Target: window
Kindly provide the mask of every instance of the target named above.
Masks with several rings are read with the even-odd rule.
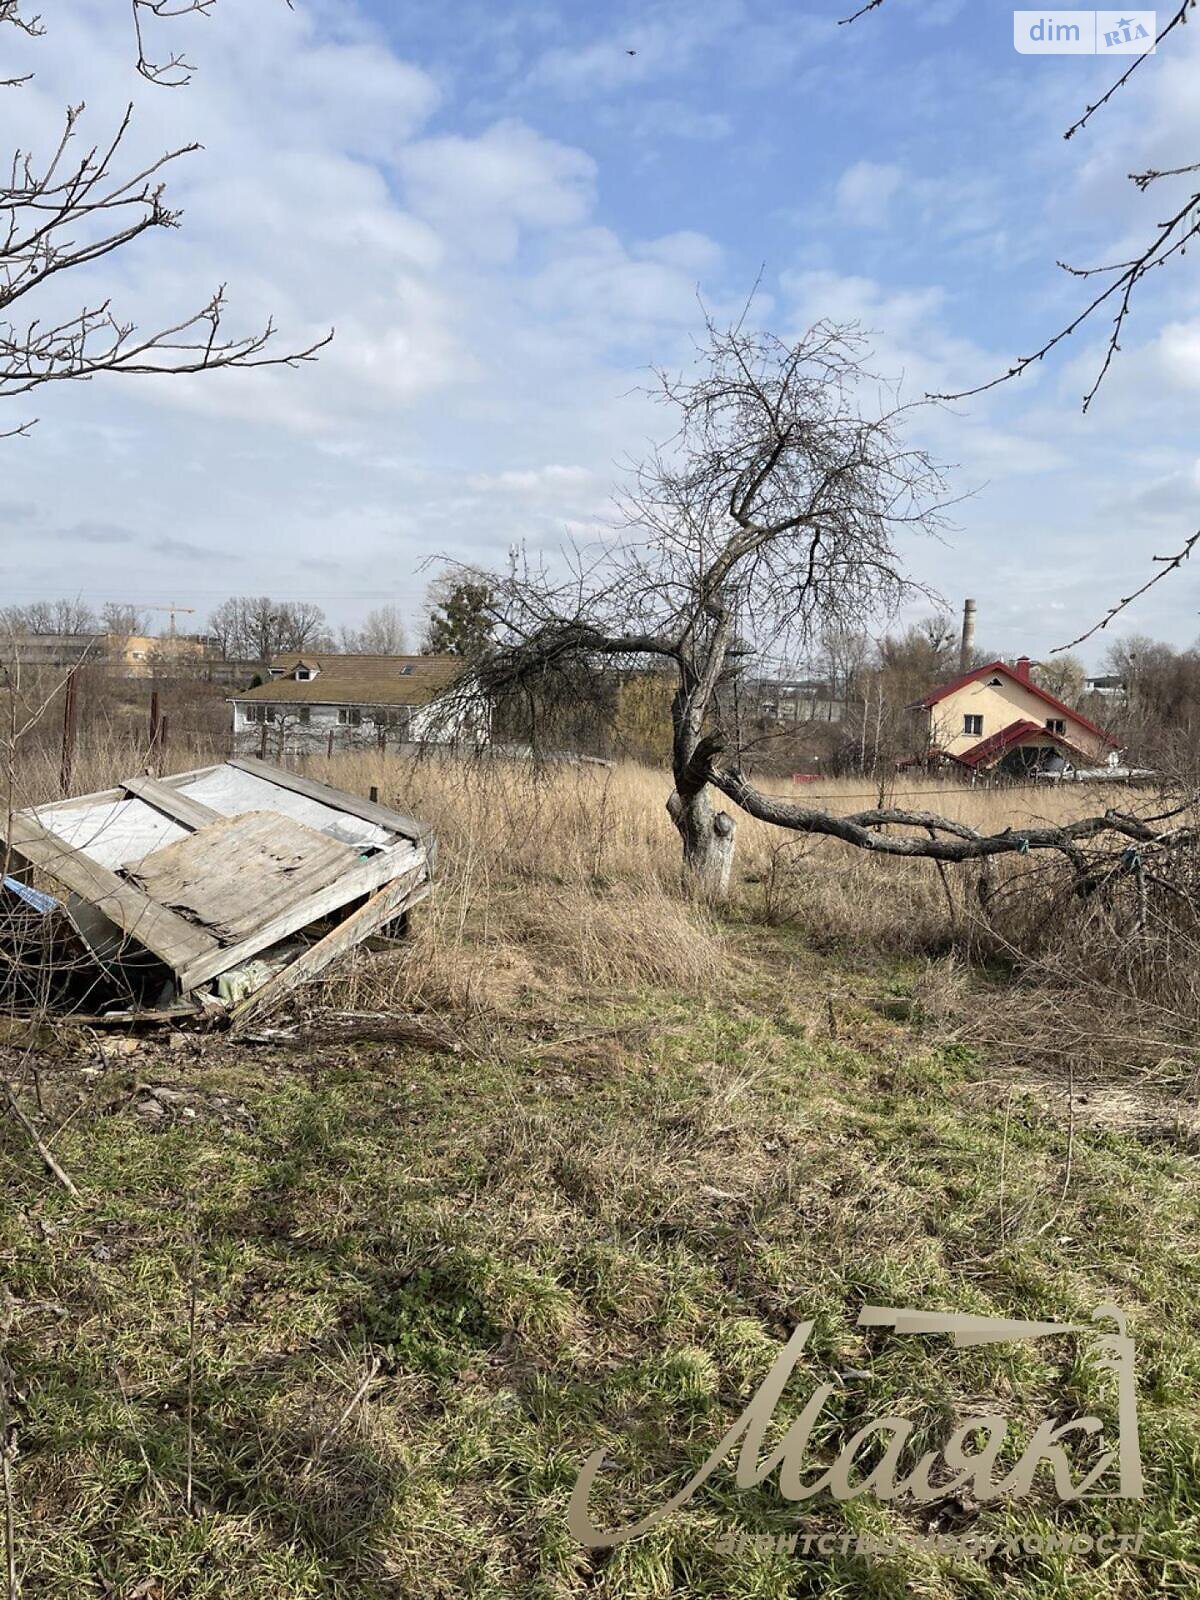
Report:
[[[338,712],[338,721],[340,725],[358,727],[362,722],[362,713],[359,707],[341,707]]]
[[[1064,735],[1066,730],[1064,719],[1048,718],[1045,724],[1047,731],[1060,735]]]
[[[312,670],[306,667],[300,666],[296,670],[294,674],[296,681],[310,681],[315,675]]]
[[[270,723],[276,720],[276,706],[260,703],[256,703],[243,706],[247,723]]]
[[[308,705],[299,706],[297,714],[299,726],[309,726],[311,709]]]
[[[965,714],[963,721],[963,731],[964,735],[980,736],[983,732],[983,718],[981,714]]]
[[[400,668],[400,675],[405,676],[409,676],[413,674],[414,670],[414,666],[411,664],[406,664]]]
[[[993,688],[1003,687],[1003,683],[1000,678],[995,676],[988,680],[987,686]]]

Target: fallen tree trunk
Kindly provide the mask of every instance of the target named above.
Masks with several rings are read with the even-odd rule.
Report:
[[[884,807],[843,817],[766,794],[754,787],[739,770],[709,767],[707,781],[750,816],[773,825],[804,833],[831,837],[877,854],[928,859],[954,863],[1050,849],[1065,854],[1078,867],[1086,866],[1081,844],[1111,834],[1137,845],[1176,849],[1196,842],[1200,833],[1194,826],[1157,830],[1148,822],[1115,809],[1055,826],[1010,827],[993,834],[983,834],[959,822],[932,813]],[[924,835],[883,832],[886,827],[908,827],[925,830]],[[714,738],[707,741],[710,754],[716,754],[722,743]]]

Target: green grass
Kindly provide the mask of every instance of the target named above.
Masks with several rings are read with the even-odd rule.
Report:
[[[153,1045],[96,1076],[92,1048],[48,1050],[38,1059],[50,1124],[75,1111],[53,1146],[88,1201],[74,1208],[10,1121],[0,1135],[0,1255],[17,1456],[12,1469],[17,1562],[26,1597],[162,1597],[599,1597],[970,1596],[972,1600],[1200,1594],[1200,1198],[1194,1159],[1169,1142],[1077,1126],[1067,1179],[1067,1120],[1043,1097],[895,1015],[912,977],[903,967],[857,973],[770,934],[745,932],[745,967],[722,995],[646,993],[566,1005],[551,1034],[532,1008],[461,1059],[367,1046],[328,1050],[316,1059],[213,1040],[179,1052]],[[598,1505],[612,1520],[629,1521],[682,1486],[742,1409],[798,1320],[818,1320],[779,1422],[831,1371],[844,1375],[813,1451],[824,1458],[871,1416],[902,1411],[931,1448],[968,1401],[993,1401],[1017,1426],[1110,1404],[1105,1384],[1066,1342],[952,1352],[945,1340],[868,1338],[853,1323],[865,1301],[1083,1321],[1107,1299],[1127,1309],[1137,1345],[1147,1499],[1059,1508],[1043,1478],[1029,1500],[986,1508],[960,1501],[924,1510],[821,1498],[794,1508],[768,1483],[743,1493],[723,1465],[685,1510],[640,1539],[589,1559],[566,1533],[565,1510],[580,1462],[600,1444],[611,1450]],[[938,1528],[1007,1535],[1140,1525],[1140,1556],[994,1555],[986,1562],[921,1550],[915,1536]],[[719,1550],[727,1533],[796,1531],[895,1536],[909,1547],[882,1559]],[[146,1080],[182,1091],[157,1122],[139,1115],[128,1088]],[[631,1044],[608,1030],[652,1022]],[[832,1032],[824,996],[839,995]]]

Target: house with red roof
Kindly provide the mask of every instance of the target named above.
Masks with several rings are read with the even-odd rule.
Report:
[[[974,773],[995,772],[1016,776],[1032,772],[1103,765],[1116,750],[1116,742],[1098,725],[1045,690],[1032,679],[1030,657],[1023,656],[1013,665],[997,660],[963,674],[950,683],[930,691],[914,708],[922,722],[920,729],[928,759],[948,759]]]

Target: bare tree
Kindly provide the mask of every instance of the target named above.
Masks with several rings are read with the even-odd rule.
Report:
[[[876,854],[983,863],[980,898],[991,893],[987,863],[995,856],[1051,849],[1067,861],[1077,890],[1091,892],[1143,862],[1155,873],[1179,848],[1195,846],[1198,830],[1178,821],[1187,804],[1145,819],[1115,809],[1058,826],[1011,828],[990,836],[952,818],[880,804],[847,818],[761,792],[742,771],[737,686],[750,660],[834,628],[852,631],[912,591],[895,550],[898,533],[936,527],[946,507],[941,476],[925,454],[903,443],[904,408],[863,416],[857,404],[864,375],[860,338],[853,330],[820,323],[792,345],[738,326],[726,332],[710,325],[697,376],[660,378],[658,393],[679,425],[670,445],[634,471],[624,541],[592,556],[576,555],[568,582],[521,570],[492,577],[490,607],[496,640],[463,676],[445,705],[448,716],[482,693],[495,699],[542,698],[557,684],[566,702],[604,698],[605,676],[615,666],[622,675],[656,661],[672,677],[670,814],[680,835],[685,871],[703,892],[718,899],[728,890],[736,827],[733,816],[713,808],[714,790],[755,819],[802,833],[831,837]],[[951,651],[945,628],[938,625],[917,634],[929,654]]]
[[[308,602],[286,602],[278,607],[276,615],[277,639],[276,649],[292,651],[306,648],[323,649],[330,638],[325,614],[321,606]]]
[[[1076,705],[1082,697],[1085,691],[1087,676],[1084,664],[1078,657],[1068,653],[1059,653],[1049,660],[1033,664],[1033,675],[1036,682],[1049,693],[1071,705]]]
[[[406,646],[406,631],[403,619],[397,605],[387,604],[369,611],[361,629],[356,630],[343,627],[340,631],[340,647],[344,652],[386,655],[404,653]]]
[[[224,332],[225,285],[218,286],[202,306],[181,313],[167,325],[146,330],[118,312],[106,297],[85,303],[65,318],[38,314],[38,292],[73,269],[83,269],[119,251],[150,230],[177,228],[181,214],[166,203],[163,173],[170,164],[199,148],[193,144],[176,147],[145,165],[124,166],[122,159],[134,108],[131,103],[117,127],[96,144],[79,145],[84,106],[67,107],[58,141],[41,155],[18,147],[0,181],[0,399],[15,399],[49,383],[86,380],[102,374],[121,376],[194,373],[222,368],[298,363],[311,360],[332,334],[294,351],[276,351],[274,324],[231,336]],[[210,12],[217,0],[131,0],[138,73],[151,83],[173,88],[188,82],[192,69],[179,54],[154,62],[146,55],[145,23]],[[0,0],[0,21],[36,39],[44,31],[40,17],[21,14],[20,0]],[[0,438],[26,433],[34,418],[0,429]],[[19,92],[29,75],[0,79],[0,87]]]
[[[850,629],[910,593],[894,545],[899,532],[936,526],[944,484],[928,456],[902,442],[903,407],[863,416],[858,397],[867,380],[862,339],[854,329],[821,322],[793,344],[737,326],[724,331],[710,321],[699,370],[686,378],[659,374],[656,392],[678,428],[670,443],[634,470],[624,505],[628,536],[617,548],[581,565],[570,585],[553,585],[526,574],[493,578],[491,605],[506,641],[480,658],[477,680],[492,694],[526,688],[554,673],[603,660],[623,666],[658,657],[673,671],[671,815],[680,834],[685,864],[710,891],[720,893],[729,882],[735,822],[709,799],[710,729],[737,740],[734,690],[743,660],[757,650],[776,654],[832,628]]]
[[[208,637],[217,645],[224,660],[240,659],[244,641],[243,636],[242,601],[232,597],[225,600],[210,613],[207,622]]]
[[[39,601],[23,606],[12,606],[5,608],[2,615],[6,631],[40,634],[96,634],[99,630],[99,622],[91,608],[79,597],[64,597],[54,601]]]
[[[281,652],[309,648],[325,650],[332,646],[323,609],[313,603],[279,601],[264,596],[232,597],[221,603],[208,617],[208,634],[218,645],[225,658],[265,662]]]
[[[112,636],[125,639],[146,634],[148,627],[148,616],[134,606],[115,602],[107,602],[101,609],[99,620],[101,631]]]

